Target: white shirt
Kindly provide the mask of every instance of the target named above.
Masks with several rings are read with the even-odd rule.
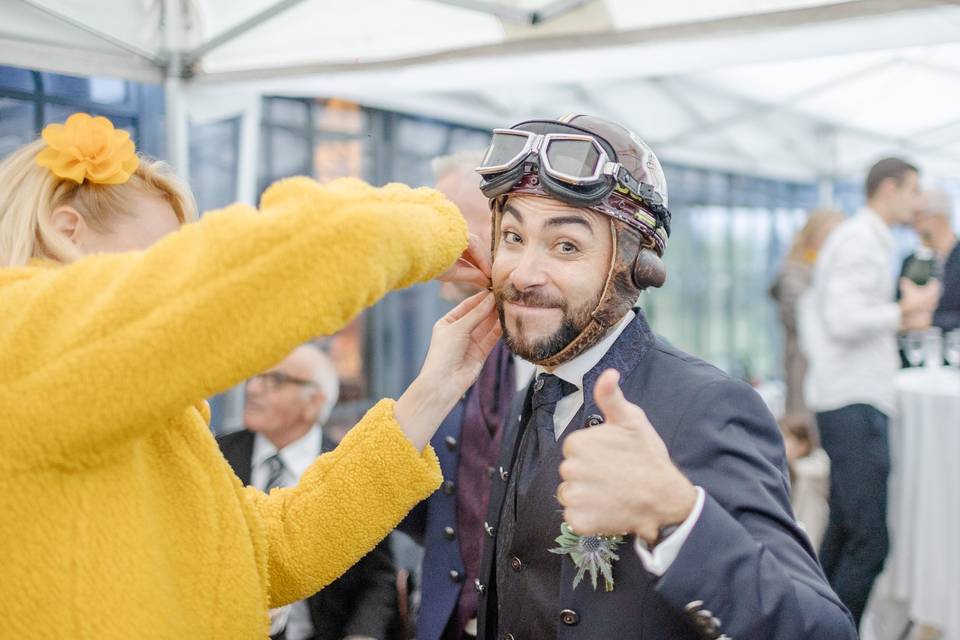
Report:
[[[322,431],[318,426],[314,426],[299,439],[289,444],[279,451],[279,456],[285,466],[281,477],[282,486],[295,486],[302,475],[320,454],[322,443]],[[264,436],[258,433],[255,436],[252,458],[251,483],[262,490],[269,480],[270,470],[266,460],[278,452],[275,446]],[[286,640],[301,640],[312,637],[314,632],[307,601],[299,601],[290,605],[285,634]]]
[[[583,377],[598,364],[617,339],[636,316],[635,312],[630,311],[602,340],[573,359],[556,367],[551,373],[565,381],[577,387],[577,391],[558,401],[554,414],[554,424],[555,436],[558,440],[583,404]],[[697,486],[697,501],[692,511],[678,529],[656,546],[652,552],[647,549],[645,544],[638,538],[635,543],[635,549],[647,571],[658,576],[663,575],[676,558],[699,518],[705,499],[705,492]],[[542,367],[536,366],[536,375],[546,372]]]
[[[844,222],[827,238],[815,265],[811,286],[800,300],[798,314],[801,348],[810,363],[804,389],[807,404],[813,411],[827,411],[858,403],[869,404],[890,415],[894,410],[894,377],[899,366],[896,337],[901,318],[899,306],[894,300],[895,284],[891,274],[894,257],[894,238],[887,224],[872,210],[864,208],[854,217]]]

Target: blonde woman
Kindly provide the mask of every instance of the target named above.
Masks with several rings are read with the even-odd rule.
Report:
[[[317,460],[296,487],[264,493],[240,485],[210,436],[204,399],[272,365],[311,336],[333,332],[389,290],[433,278],[455,261],[467,245],[466,225],[456,208],[434,191],[392,185],[378,189],[350,179],[321,187],[304,177],[282,181],[265,192],[260,211],[238,204],[195,221],[191,195],[162,165],[138,158],[128,137],[104,119],[77,114],[0,163],[0,626],[3,637],[72,638],[266,638],[269,609],[317,592],[372,548],[414,504],[431,493],[441,481],[437,460],[426,442],[475,377],[500,330],[489,294],[477,294],[436,324],[431,348],[420,375],[397,401],[383,400],[370,410],[336,451]]]
[[[817,254],[831,232],[845,219],[841,212],[829,209],[816,209],[810,213],[804,225],[796,236],[770,292],[777,303],[784,334],[784,368],[787,391],[785,413],[803,413],[806,409],[803,397],[803,385],[807,364],[799,346],[797,327],[797,303],[810,284]]]

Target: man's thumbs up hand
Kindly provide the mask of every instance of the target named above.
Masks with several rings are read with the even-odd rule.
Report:
[[[564,507],[565,522],[579,535],[634,533],[650,545],[657,541],[661,527],[679,523],[686,519],[696,503],[696,489],[670,460],[666,446],[640,407],[627,401],[619,387],[619,373],[609,369],[600,376],[594,390],[595,401],[606,419],[604,424],[572,433],[565,439],[563,450],[565,459],[560,466],[561,483],[556,497]]]

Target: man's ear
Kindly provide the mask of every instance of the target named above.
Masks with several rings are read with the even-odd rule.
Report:
[[[82,215],[75,209],[68,205],[61,205],[54,210],[51,216],[51,223],[55,230],[69,240],[76,246],[81,246],[81,240],[86,228],[86,223]]]
[[[321,390],[317,389],[310,397],[307,404],[306,411],[309,412],[308,418],[314,418],[320,415],[327,401],[326,396]]]

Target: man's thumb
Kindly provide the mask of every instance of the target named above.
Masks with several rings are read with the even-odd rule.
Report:
[[[597,405],[603,414],[607,422],[611,422],[623,426],[627,426],[633,422],[637,407],[627,401],[619,387],[619,372],[609,368],[600,375],[594,388],[594,394]]]

